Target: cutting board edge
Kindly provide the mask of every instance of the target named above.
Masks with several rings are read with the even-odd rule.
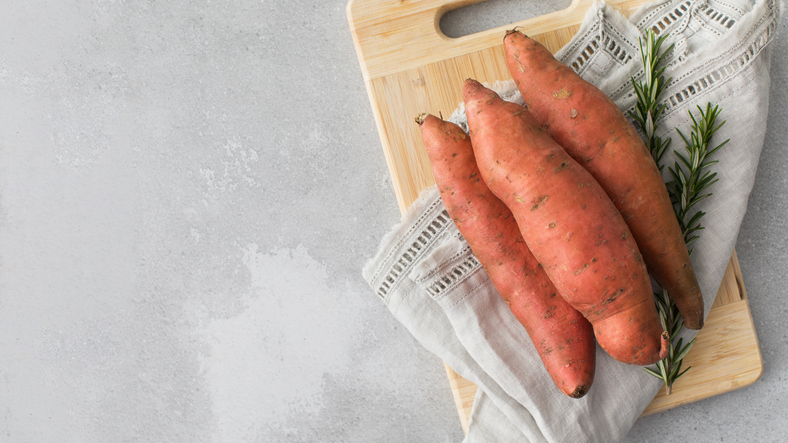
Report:
[[[440,29],[440,17],[447,11],[488,0],[423,0],[419,2],[400,1],[397,7],[392,7],[381,17],[376,16],[365,10],[369,5],[384,3],[380,0],[349,0],[346,6],[346,13],[365,80],[383,77],[422,67],[427,64],[487,49],[502,44],[502,37],[508,29],[519,27],[535,38],[543,34],[560,30],[581,24],[589,8],[598,0],[575,0],[566,8],[539,16],[517,21],[456,38],[446,36]],[[386,18],[402,28],[386,29],[385,36],[374,40],[366,36],[374,36],[374,30],[381,30],[380,18]],[[607,5],[615,7],[624,4],[633,5],[635,10],[649,0],[606,0]],[[432,51],[418,50],[419,45],[431,47]],[[378,44],[380,39],[385,40],[385,44]],[[410,19],[414,22],[405,25]]]

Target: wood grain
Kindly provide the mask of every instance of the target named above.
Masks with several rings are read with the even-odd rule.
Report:
[[[414,117],[422,112],[449,116],[461,101],[461,84],[467,77],[490,83],[510,79],[504,60],[502,42],[505,30],[516,26],[554,52],[567,43],[576,32],[593,0],[575,0],[567,9],[459,38],[448,38],[439,29],[440,16],[447,11],[485,0],[351,0],[347,6],[347,15],[383,149],[400,209],[404,213],[421,191],[435,183]],[[684,363],[694,367],[674,385],[673,395],[658,394],[643,414],[647,415],[732,390],[753,383],[761,374],[763,364],[735,251],[705,325],[697,336],[697,342]],[[475,385],[457,374],[447,366],[446,370],[463,427],[466,431],[476,389]],[[607,0],[609,4],[628,16],[646,0]]]

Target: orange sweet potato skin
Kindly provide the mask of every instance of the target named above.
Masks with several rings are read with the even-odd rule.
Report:
[[[654,303],[649,278],[638,248],[625,222],[610,199],[594,178],[558,145],[526,109],[516,104],[504,101],[492,91],[473,80],[466,80],[463,91],[472,144],[481,175],[491,190],[513,213],[524,240],[562,296],[591,322],[598,344],[614,358],[623,362],[641,365],[656,363],[666,352],[663,332]]]
[[[516,31],[509,31],[504,39],[507,66],[530,111],[539,123],[546,126],[551,136],[601,184],[625,219],[637,243],[651,274],[671,295],[684,318],[686,327],[699,330],[703,324],[704,305],[702,295],[692,266],[684,239],[660,172],[640,137],[621,111],[605,94],[575,73],[572,69],[556,60],[544,46]]]
[[[423,140],[444,205],[493,283],[517,319],[525,328],[533,342],[549,374],[561,391],[572,398],[580,398],[588,391],[593,381],[595,366],[595,344],[591,325],[582,315],[558,295],[556,289],[524,242],[511,212],[489,189],[479,174],[470,139],[460,127],[431,115],[418,117]]]

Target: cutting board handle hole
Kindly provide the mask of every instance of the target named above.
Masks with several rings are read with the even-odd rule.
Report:
[[[457,38],[496,28],[568,8],[573,0],[488,0],[449,11],[439,18],[439,26],[442,32],[448,37]]]

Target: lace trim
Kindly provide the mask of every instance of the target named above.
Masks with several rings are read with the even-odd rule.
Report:
[[[686,100],[692,99],[712,89],[726,80],[740,72],[749,65],[774,37],[778,21],[774,19],[776,13],[772,7],[769,13],[763,15],[751,28],[745,38],[741,39],[741,44],[672,81],[674,86],[668,88],[671,90],[665,102],[666,107],[665,116]],[[770,21],[763,26],[766,20]],[[697,75],[702,72],[701,76]]]
[[[379,273],[372,279],[376,282],[376,292],[383,300],[398,285],[401,276],[406,275],[413,266],[429,247],[448,227],[453,226],[453,222],[446,209],[442,209],[424,224],[419,222],[423,221],[433,212],[428,210],[423,213],[418,222],[414,224],[408,232],[403,235],[403,239],[389,254],[383,262],[386,266],[381,266],[379,270],[388,269],[386,275],[378,280]],[[433,209],[443,203],[438,199],[431,205]],[[393,258],[396,251],[397,257]],[[419,233],[414,233],[420,229]],[[406,245],[406,241],[411,243]]]
[[[624,35],[616,29],[605,27],[603,19],[596,22],[572,46],[568,48],[561,59],[562,63],[568,65],[581,76],[587,67],[591,65],[590,61],[602,51],[608,54],[614,60],[621,65],[627,65],[632,59],[638,55],[636,50],[637,46]]]
[[[730,15],[724,13],[707,5],[705,5],[698,10],[703,13],[711,20],[726,28],[731,28],[735,24],[737,20],[732,18]]]
[[[378,260],[379,264],[369,279],[370,282],[376,282],[385,265],[389,264],[392,260],[392,256],[396,254],[402,247],[403,243],[409,239],[414,231],[418,228],[429,215],[435,211],[436,207],[443,204],[439,197],[427,206],[415,209],[411,208],[410,211],[418,210],[421,215],[417,219],[408,223],[409,227],[406,232],[399,234],[396,229],[389,233],[388,236],[394,235],[395,233],[399,235],[400,240],[393,244],[387,246],[389,252],[383,257]],[[388,243],[384,239],[381,243],[384,244]]]
[[[687,0],[680,0],[666,3],[655,8],[652,12],[641,19],[636,25],[640,30],[650,28],[657,34],[667,33],[673,35],[678,35],[683,32],[686,27],[690,25],[692,18],[695,17],[695,24],[719,36],[723,35],[730,28],[747,12],[740,8],[727,2]]]
[[[733,26],[739,17],[735,19],[729,15],[707,4],[703,4],[698,6],[694,15],[697,19],[697,24],[704,29],[709,31],[718,36],[722,36],[726,30]]]
[[[694,0],[674,0],[654,7],[649,13],[645,15],[635,24],[637,28],[642,30],[653,26],[657,23],[662,22],[666,25],[670,23],[666,23],[662,20],[666,17],[672,18],[672,22],[677,22],[676,17],[683,17],[685,14],[690,16]]]
[[[650,27],[656,34],[660,34],[666,31],[671,32],[671,27],[678,28],[682,31],[690,19],[693,4],[693,0],[685,0],[678,2],[672,2],[666,3],[655,8],[651,13],[647,15],[636,24],[637,28],[642,30]],[[677,26],[682,23],[684,26]]]
[[[470,254],[470,248],[466,247],[448,261],[453,264],[447,269],[443,268],[439,270],[440,272],[433,273],[431,282],[425,284],[425,288],[431,297],[437,298],[441,295],[446,293],[454,288],[477,271],[482,268],[481,264],[471,252]],[[426,282],[430,277],[421,278],[419,283]],[[436,279],[433,274],[440,274]]]
[[[736,5],[733,4],[725,1],[715,0],[714,3],[715,3],[726,8],[735,12],[740,17],[744,16],[749,11],[741,8]]]
[[[570,66],[572,67],[575,72],[580,73],[585,65],[601,47],[606,52],[610,55],[613,60],[617,61],[620,65],[625,65],[630,62],[633,58],[625,46],[615,39],[608,33],[603,33],[603,35],[596,35],[574,59]]]
[[[765,14],[758,23],[753,25],[748,36],[741,39],[742,43],[751,42],[746,48],[736,48],[671,82],[664,100],[666,107],[663,117],[685,101],[703,94],[742,70],[755,58],[773,37],[777,24],[774,18],[755,39],[750,36],[770,16],[775,14],[772,4],[770,14]],[[658,34],[666,32],[683,37],[682,33],[694,15],[699,16],[697,24],[721,36],[748,12],[729,3],[717,1],[699,2],[695,0],[681,0],[665,3],[656,7],[636,24],[638,29],[650,28]],[[563,62],[571,66],[574,71],[581,75],[585,69],[593,63],[593,59],[599,52],[601,45],[612,58],[624,66],[634,59],[639,59],[639,49],[622,35],[611,35],[608,28],[598,21],[566,51]],[[687,59],[686,40],[682,38],[667,57],[671,62],[666,68],[671,69],[681,64]],[[630,78],[610,94],[615,101],[628,103],[635,98]],[[631,77],[638,79],[645,74],[640,66]],[[688,77],[694,75],[699,77],[689,82]],[[708,26],[713,22],[719,29]]]

